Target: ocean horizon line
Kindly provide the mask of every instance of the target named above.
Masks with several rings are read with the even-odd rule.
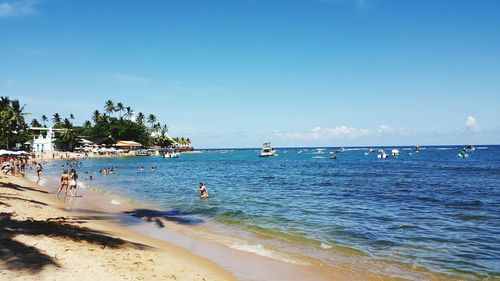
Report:
[[[329,148],[387,148],[409,148],[414,147],[418,144],[411,144],[413,145],[371,145],[339,146],[279,146],[273,147],[276,149],[306,149]],[[239,150],[256,149],[260,149],[263,147],[208,147],[210,148],[201,147],[199,148],[195,147],[194,150]],[[419,144],[417,145],[422,148],[433,147],[444,147],[465,146],[470,144],[429,144],[421,145]],[[500,142],[499,144],[471,144],[476,147],[491,146],[500,146]]]

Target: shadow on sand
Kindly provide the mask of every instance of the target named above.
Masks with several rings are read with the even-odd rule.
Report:
[[[0,269],[19,271],[24,271],[32,273],[39,272],[48,266],[60,267],[56,259],[48,255],[35,247],[27,245],[14,239],[18,235],[38,236],[43,235],[49,237],[69,239],[78,242],[85,242],[103,247],[108,247],[116,249],[126,247],[130,247],[138,249],[145,249],[150,247],[142,244],[129,242],[86,227],[82,227],[74,224],[83,223],[84,218],[80,218],[76,221],[68,217],[51,218],[46,220],[36,220],[29,218],[21,220],[17,219],[15,213],[0,212]],[[39,201],[21,198],[8,193],[0,193],[0,206],[11,207],[8,201],[15,200],[27,202],[42,206],[48,205]],[[42,193],[47,192],[11,183],[0,183],[0,187],[20,191],[24,191],[29,190]]]
[[[163,219],[181,224],[192,225],[203,223],[203,220],[196,218],[191,217],[190,214],[182,212],[178,210],[162,211],[147,209],[135,209],[132,211],[123,212],[137,218],[145,219],[148,222],[156,223],[155,224],[160,227],[165,227],[161,220]]]

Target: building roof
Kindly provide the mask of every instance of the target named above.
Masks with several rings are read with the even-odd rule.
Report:
[[[120,147],[141,147],[142,145],[143,144],[133,141],[117,141],[117,144],[116,142],[115,146]]]

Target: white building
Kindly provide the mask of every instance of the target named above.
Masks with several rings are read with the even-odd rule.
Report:
[[[46,152],[53,151],[55,150],[54,141],[55,141],[53,129],[51,128],[41,128],[48,131],[45,137],[43,137],[41,131],[37,138],[36,135],[33,140],[32,148],[33,152]],[[34,129],[41,129],[39,128],[31,128]]]

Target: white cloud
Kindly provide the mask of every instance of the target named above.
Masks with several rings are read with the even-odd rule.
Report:
[[[27,0],[29,1],[22,1],[4,2],[0,3],[0,18],[13,17],[27,16],[28,15],[36,14],[37,12],[35,8],[36,1],[31,1]]]
[[[397,136],[395,135],[403,136],[407,136],[409,133],[406,129],[402,128],[394,128],[387,125],[380,125],[378,131],[381,136]]]
[[[477,133],[481,132],[481,129],[477,122],[475,118],[469,115],[464,125],[466,134],[467,133]]]
[[[112,80],[116,81],[117,82],[121,82],[133,84],[143,84],[148,82],[152,79],[146,77],[135,75],[119,73],[113,73],[111,76]]]
[[[343,125],[332,128],[327,128],[315,127],[309,131],[295,132],[283,132],[276,130],[275,132],[275,136],[286,139],[299,139],[308,140],[331,139],[354,139],[369,135],[368,130],[344,126]]]

